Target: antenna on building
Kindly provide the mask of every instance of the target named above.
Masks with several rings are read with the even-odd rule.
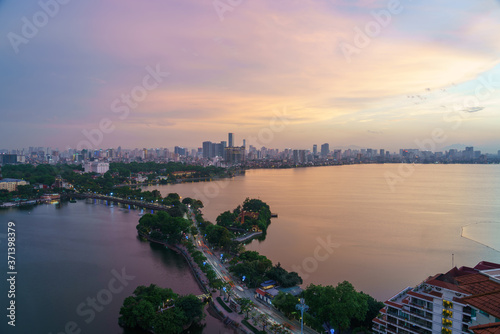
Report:
[[[452,252],[452,268],[454,268],[455,267],[454,262],[454,255]]]

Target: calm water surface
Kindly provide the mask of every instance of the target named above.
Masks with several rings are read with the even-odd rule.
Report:
[[[452,253],[456,266],[473,266],[481,260],[500,262],[500,165],[414,165],[411,173],[397,165],[363,165],[271,170],[253,170],[231,180],[206,183],[190,183],[155,187],[163,193],[177,192],[184,197],[194,197],[203,200],[205,218],[213,222],[220,212],[233,209],[247,197],[259,198],[269,204],[272,211],[279,214],[279,218],[273,219],[265,242],[253,241],[246,249],[256,250],[288,269],[302,272],[305,286],[311,283],[329,285],[348,280],[357,288],[383,301],[407,286],[414,286],[433,274],[446,271],[452,267]],[[387,182],[386,174],[401,176],[392,189]],[[320,246],[328,240],[334,245],[327,254]]]
[[[130,211],[116,206],[112,207],[100,203],[90,204],[80,201],[76,203],[67,203],[60,206],[42,205],[29,209],[19,209],[0,210],[1,233],[7,233],[7,221],[15,221],[17,238],[16,249],[17,274],[16,289],[16,328],[7,326],[6,310],[1,312],[0,333],[72,333],[64,328],[70,322],[74,322],[81,333],[131,334],[137,332],[125,330],[118,326],[119,310],[125,298],[132,294],[137,286],[155,284],[161,287],[168,287],[180,294],[202,294],[195,282],[183,257],[169,250],[138,240],[136,226],[140,217],[137,211]],[[0,298],[3,311],[7,306],[6,255],[0,266],[3,272],[0,284]],[[208,315],[203,333],[230,333],[219,321]],[[128,276],[124,284],[114,280],[113,270]],[[1,255],[7,253],[6,238],[0,238]],[[96,299],[96,311],[88,304],[88,300]],[[82,307],[78,313],[77,308],[83,303]],[[115,292],[110,294],[106,290]],[[199,330],[191,333],[203,332]]]
[[[220,212],[233,209],[247,197],[261,198],[280,216],[273,220],[265,242],[253,241],[247,248],[258,251],[288,269],[301,272],[306,285],[310,283],[334,285],[344,280],[352,282],[356,288],[384,301],[404,287],[416,285],[428,276],[451,269],[453,253],[456,266],[467,265],[472,266],[482,260],[500,262],[500,166],[470,165],[415,165],[413,174],[400,179],[391,190],[384,176],[388,172],[398,175],[399,165],[359,165],[354,166],[248,171],[246,175],[227,181],[158,186],[162,193],[177,192],[184,197],[194,197],[203,200],[205,217],[213,222]],[[170,287],[180,294],[201,293],[181,256],[138,240],[135,227],[139,218],[138,212],[99,204],[81,202],[59,206],[45,205],[25,210],[0,210],[0,247],[2,255],[6,253],[6,225],[8,221],[15,221],[17,234],[16,255],[18,275],[16,285],[17,325],[15,329],[6,326],[6,317],[0,324],[0,333],[63,333],[67,322],[74,321],[82,333],[131,333],[120,328],[117,323],[119,309],[123,301],[139,285],[157,284],[163,287]],[[113,277],[113,270],[135,277],[108,301],[91,321],[87,306],[83,307],[84,315],[77,313],[77,306],[104,293]],[[208,315],[203,333],[228,333],[220,322]],[[0,282],[2,305],[6,305],[7,282],[4,277]],[[321,245],[332,243],[329,254]],[[6,260],[0,264],[5,277]]]

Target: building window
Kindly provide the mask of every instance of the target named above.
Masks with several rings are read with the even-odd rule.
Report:
[[[476,313],[477,311],[475,309],[471,308],[471,318],[474,320],[476,320]]]
[[[479,310],[479,312],[487,317],[489,317],[489,314],[481,310]]]

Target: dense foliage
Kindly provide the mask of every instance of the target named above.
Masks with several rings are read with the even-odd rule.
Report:
[[[292,318],[299,318],[298,314],[299,314],[296,310],[296,306],[299,302],[299,298],[296,297],[288,293],[283,293],[285,292],[280,291],[278,295],[274,298],[272,303],[275,307],[283,312],[287,317]]]
[[[183,234],[188,233],[190,229],[191,223],[189,220],[179,217],[173,217],[166,212],[161,211],[154,214],[146,214],[140,218],[139,223],[137,226],[137,230],[144,235],[149,235],[150,238],[157,241],[167,242],[175,245],[181,241]]]
[[[271,222],[271,212],[269,206],[264,202],[258,199],[252,199],[246,198],[242,206],[239,206],[232,211],[226,211],[220,214],[216,219],[217,225],[238,230],[250,231],[255,225],[261,230],[265,232],[270,224]],[[253,217],[252,215],[246,215],[242,218],[242,212],[247,213],[255,213],[257,217]]]
[[[271,260],[255,251],[245,251],[231,261],[232,264],[229,269],[232,273],[241,278],[245,275],[245,282],[250,287],[258,287],[260,283],[269,280],[275,280],[281,287],[289,287],[302,284],[302,278],[295,272],[288,272],[284,269],[283,269],[279,263],[274,267]]]
[[[350,328],[354,322],[363,322],[367,317],[369,296],[363,293],[357,292],[350,282],[345,281],[340,283],[335,287],[310,284],[302,294],[310,308],[308,312],[307,324],[317,330],[322,331],[323,324],[327,324],[332,327],[337,329],[344,330]]]
[[[190,171],[195,172],[192,177],[200,177],[219,176],[225,174],[226,170],[220,167],[210,166],[207,167],[194,165],[188,165],[178,162],[159,163],[153,162],[146,162],[142,163],[136,162],[127,163],[115,162],[110,164],[110,170],[119,172],[122,176],[129,176],[133,173],[144,172],[142,173],[154,172],[160,175],[168,175],[174,172],[183,171]]]
[[[38,184],[52,185],[55,181],[55,177],[58,175],[68,175],[74,172],[72,170],[83,170],[81,166],[76,166],[63,164],[51,165],[43,164],[36,166],[30,164],[8,165],[2,166],[2,174],[4,178],[11,178],[22,179],[30,182],[30,184]]]
[[[135,289],[134,295],[126,298],[120,310],[120,315],[119,322],[121,326],[131,328],[136,328],[148,331],[154,329],[155,334],[170,333],[180,333],[193,322],[197,322],[203,318],[203,302],[193,295],[179,296],[170,289],[163,289],[153,284],[148,287],[144,286],[140,286]]]
[[[10,178],[23,179],[30,182],[31,185],[36,184],[43,184],[49,186],[54,184],[56,176],[60,175],[66,181],[74,185],[75,190],[82,192],[94,192],[102,194],[110,194],[111,192],[124,193],[124,191],[119,191],[115,186],[122,184],[134,183],[128,177],[138,173],[146,173],[148,181],[152,181],[158,176],[169,176],[163,183],[170,182],[175,182],[179,178],[208,178],[226,177],[231,176],[231,171],[222,168],[210,166],[206,167],[194,165],[188,165],[176,162],[163,163],[149,162],[143,163],[133,162],[131,163],[110,163],[110,168],[108,172],[103,175],[91,173],[81,173],[84,168],[80,165],[56,164],[58,165],[42,164],[36,166],[29,164],[8,165],[2,166],[2,173],[4,178]],[[171,173],[189,171],[194,173],[189,175],[177,176]]]

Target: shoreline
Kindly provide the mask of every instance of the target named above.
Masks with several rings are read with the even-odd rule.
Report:
[[[143,234],[139,232],[139,236],[145,239],[149,242],[161,245],[177,253],[182,255],[189,267],[192,275],[202,291],[206,294],[212,295],[210,288],[203,284],[201,280],[195,267],[198,267],[187,252],[187,251],[177,245],[173,246],[166,243],[151,239],[150,237]],[[239,327],[234,326],[234,322],[226,323],[225,321],[227,318],[222,311],[218,309],[212,297],[208,303],[207,312],[213,317],[222,322],[225,327],[229,327],[231,329],[236,333],[247,333],[243,328],[243,324],[239,324]],[[203,271],[199,270],[201,273]]]

